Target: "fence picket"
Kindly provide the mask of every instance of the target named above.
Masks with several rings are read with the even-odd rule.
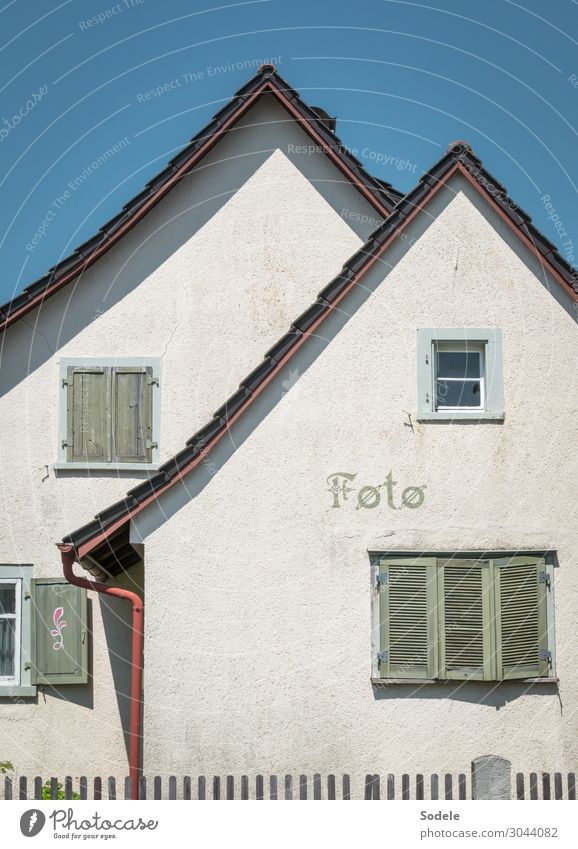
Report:
[[[81,800],[88,800],[88,781],[86,776],[81,776],[79,782],[79,794]]]
[[[93,800],[102,800],[102,781],[101,777],[94,777],[94,791]]]
[[[467,793],[466,776],[463,772],[458,775],[458,799],[463,800],[467,799]]]
[[[576,800],[576,780],[575,773],[569,773],[567,778],[568,784],[568,800]]]
[[[402,776],[402,800],[410,800],[410,779],[409,774],[405,773]]]
[[[206,781],[205,776],[198,776],[198,800],[206,800]]]
[[[139,800],[147,800],[147,783],[146,776],[140,775],[138,780],[139,784],[139,791],[138,796]]]
[[[64,785],[64,798],[67,800],[72,800],[72,776],[65,776]]]
[[[270,800],[278,800],[278,784],[276,775],[272,775],[270,778]]]
[[[262,775],[256,775],[256,800],[264,800],[264,783]]]
[[[532,772],[534,773],[530,773],[530,800],[538,800],[538,782],[537,773]]]
[[[313,800],[321,800],[322,796],[321,793],[321,775],[317,773],[318,774],[314,774],[313,781]]]
[[[425,796],[424,791],[424,776],[421,774],[416,774],[416,800],[424,800]]]
[[[116,781],[114,777],[108,777],[107,783],[108,791],[108,800],[116,800],[117,796],[116,795]]]
[[[244,775],[241,778],[241,800],[249,800],[249,783],[248,776]]]
[[[542,790],[543,796],[541,797],[545,800],[551,800],[551,793],[550,774],[543,772],[542,775]]]
[[[153,800],[162,800],[162,780],[161,776],[156,775],[153,779]]]
[[[58,781],[57,777],[50,777],[50,800],[58,800]]]
[[[563,799],[563,792],[562,775],[559,771],[554,774],[554,797],[557,801]]]
[[[19,800],[27,800],[27,777],[20,777],[19,782]]]
[[[395,800],[395,776],[392,774],[388,774],[387,779],[387,800]]]
[[[131,793],[132,785],[130,776],[126,776],[124,780],[124,800],[131,800]]]
[[[336,791],[335,774],[329,774],[327,780],[327,796],[328,800],[336,800]]]
[[[439,800],[439,778],[438,774],[431,774],[430,781],[430,794],[431,800]]]
[[[176,776],[172,775],[169,777],[168,792],[169,796],[169,800],[177,800],[177,780]]]
[[[235,791],[234,776],[228,775],[226,778],[226,796],[227,800],[234,800],[235,796]]]
[[[349,774],[344,774],[342,778],[342,800],[350,800],[351,798],[350,778]]]
[[[285,796],[285,800],[292,800],[293,796],[292,785],[292,775],[285,775],[284,782]]]
[[[308,781],[306,775],[300,775],[299,784],[299,800],[307,800],[308,796],[308,790],[307,785]]]
[[[516,778],[516,796],[517,800],[524,800],[525,796],[524,783],[524,777],[523,773],[517,773]]]
[[[12,779],[6,775],[4,783],[4,800],[12,800]]]
[[[42,800],[42,783],[43,785],[42,779],[39,775],[34,778],[34,800]]]
[[[220,776],[213,776],[213,800],[220,800],[221,796],[221,789]]]
[[[444,798],[447,800],[453,800],[453,777],[451,773],[446,773],[444,780]]]
[[[191,800],[192,796],[191,777],[189,776],[183,776],[183,800]]]

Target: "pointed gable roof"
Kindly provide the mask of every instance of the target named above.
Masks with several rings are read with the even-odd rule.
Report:
[[[294,321],[288,331],[266,354],[263,360],[241,383],[238,390],[216,411],[210,421],[187,441],[185,447],[164,464],[147,480],[130,490],[123,499],[96,515],[93,521],[64,538],[64,543],[72,545],[79,559],[88,554],[108,571],[114,573],[138,560],[129,543],[129,521],[201,463],[234,423],[350,291],[450,178],[458,171],[473,185],[574,301],[578,304],[578,272],[562,258],[553,244],[534,227],[529,216],[509,196],[506,189],[485,168],[466,142],[454,142],[448,151],[419,181],[415,188],[399,201],[390,215],[368,240],[345,264],[341,272],[322,289],[314,303]]]
[[[36,307],[91,266],[129,231],[136,224],[187,174],[196,167],[199,162],[263,94],[271,93],[345,176],[374,207],[381,217],[387,217],[402,196],[392,185],[370,175],[356,158],[346,148],[334,132],[332,119],[322,110],[308,106],[278,73],[273,65],[262,65],[256,75],[244,85],[224,107],[216,113],[211,122],[195,135],[190,142],[162,171],[149,181],[143,190],[125,204],[121,212],[101,227],[98,233],[76,248],[71,254],[49,270],[44,276],[27,286],[22,292],[0,307],[0,332]]]

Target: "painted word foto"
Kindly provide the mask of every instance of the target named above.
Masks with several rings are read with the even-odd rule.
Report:
[[[393,475],[390,470],[384,482],[375,486],[365,485],[358,489],[349,485],[357,478],[357,473],[336,472],[329,475],[327,479],[329,486],[328,492],[332,493],[333,499],[332,508],[340,508],[343,502],[348,501],[350,493],[357,492],[357,500],[356,509],[374,509],[380,504],[382,495],[381,489],[385,491],[388,507],[393,510],[398,510],[404,507],[411,509],[419,508],[425,500],[424,491],[427,485],[417,486],[408,486],[401,493],[401,503],[396,505],[394,499],[394,490],[398,482],[393,479]]]

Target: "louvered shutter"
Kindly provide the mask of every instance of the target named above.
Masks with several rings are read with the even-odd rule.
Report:
[[[490,564],[488,560],[465,560],[452,559],[438,562],[439,567],[438,576],[441,677],[452,679],[473,679],[490,680],[495,677],[493,658],[492,619],[493,597]]]
[[[85,590],[60,579],[32,579],[31,584],[32,618],[31,645],[32,683],[37,684],[45,683],[57,686],[63,684],[86,683],[88,678],[87,598]]]
[[[380,665],[380,676],[386,678],[411,678],[424,679],[437,677],[437,603],[435,577],[435,558],[417,558],[413,560],[381,560],[379,589],[380,603],[380,637],[382,657]]]
[[[549,586],[544,559],[525,557],[514,557],[494,561],[496,569],[497,623],[497,654],[499,678],[508,679],[549,676],[550,666],[547,654],[548,645],[547,622],[547,596]]]
[[[67,371],[67,460],[73,462],[105,462],[109,460],[110,442],[110,423],[111,419],[108,369],[92,367],[69,367]]]
[[[113,428],[113,440],[112,455],[117,462],[151,462],[152,441],[152,367],[117,367],[112,370]]]

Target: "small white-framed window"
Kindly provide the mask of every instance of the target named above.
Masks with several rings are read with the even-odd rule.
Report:
[[[33,567],[29,564],[0,564],[0,699],[8,697],[36,696],[36,687],[32,682],[31,647],[31,588]]]
[[[434,389],[435,393],[434,406],[436,411],[443,410],[483,410],[485,406],[485,388],[484,355],[485,347],[482,343],[454,342],[441,342],[434,342]]]
[[[59,362],[59,432],[58,461],[53,465],[56,470],[75,469],[155,470],[158,466],[159,456],[160,406],[160,360],[156,358],[99,357],[95,358],[64,358]]]
[[[499,328],[422,328],[417,330],[417,417],[418,421],[504,420],[502,334]]]
[[[0,688],[20,685],[21,653],[21,602],[22,592],[20,579],[5,579],[0,576]]]

